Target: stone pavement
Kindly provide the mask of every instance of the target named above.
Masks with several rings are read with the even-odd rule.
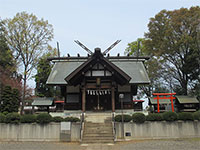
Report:
[[[200,138],[193,138],[191,139],[185,139],[155,140],[138,140],[132,141],[118,142],[113,145],[111,144],[100,144],[102,145],[94,144],[90,144],[88,145],[84,144],[80,145],[79,143],[71,143],[51,142],[0,142],[0,150],[162,150],[200,150]]]

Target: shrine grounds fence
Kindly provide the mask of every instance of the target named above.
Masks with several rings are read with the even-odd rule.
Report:
[[[29,123],[12,124],[0,123],[0,141],[64,141],[68,142],[73,141],[80,141],[80,129],[81,127],[80,122],[63,122],[59,123],[51,123],[45,124]],[[189,138],[200,137],[200,121],[194,120],[196,121],[175,121],[171,122],[163,121],[145,121],[144,123],[124,122],[124,133],[121,132],[122,126],[122,122],[115,122],[116,141],[121,140],[122,134],[124,134],[125,139],[156,139],[185,138]]]
[[[194,121],[175,121],[171,122],[165,121],[146,121],[143,123],[138,123],[130,122],[122,124],[121,122],[116,122],[115,125],[116,136],[116,140],[121,140],[123,134],[125,135],[124,136],[125,139],[160,139],[179,138],[191,138],[200,137],[200,121],[196,120]],[[122,125],[124,125],[124,132],[125,133],[122,133]]]
[[[0,141],[79,141],[80,139],[80,123],[70,122],[64,122],[62,123],[50,123],[46,124],[28,123],[12,124],[0,123]]]

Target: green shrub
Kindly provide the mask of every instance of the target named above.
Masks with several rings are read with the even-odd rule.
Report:
[[[32,123],[36,122],[36,116],[35,115],[27,114],[22,116],[21,115],[21,119],[20,122],[23,123]]]
[[[11,113],[14,112],[18,112],[18,110],[20,102],[20,98],[19,91],[16,89],[12,89],[11,86],[6,86],[2,89],[1,102],[2,102],[0,112],[7,112]]]
[[[2,113],[0,113],[0,123],[4,123],[5,121],[5,115]]]
[[[193,113],[194,120],[200,120],[200,111],[198,111],[196,112]]]
[[[178,113],[178,120],[184,120],[182,121],[190,120],[194,120],[193,114],[189,112],[180,112],[182,113]]]
[[[5,118],[5,123],[15,123],[16,124],[20,122],[20,115],[17,113],[8,113]]]
[[[51,115],[50,115],[46,113],[40,113],[42,114],[38,114],[36,118],[37,122],[37,123],[44,124],[48,123],[52,121],[52,119]]]
[[[132,116],[132,118],[133,122],[138,123],[144,123],[145,121],[145,115],[142,113],[134,113]]]
[[[73,117],[68,117],[63,120],[66,122],[79,122],[81,120],[79,118]]]
[[[174,121],[178,119],[178,117],[177,113],[173,112],[164,112],[162,115],[164,120],[167,121]]]
[[[123,115],[124,121],[125,122],[130,122],[132,119],[133,118],[129,115]],[[115,117],[115,121],[118,122],[122,122],[122,115],[116,115]]]
[[[146,117],[146,121],[162,121],[163,119],[162,115],[158,113],[151,113],[147,116]]]
[[[58,116],[54,117],[52,119],[53,122],[61,122],[65,120],[61,117],[59,116]]]
[[[6,115],[9,113],[6,111],[4,111],[3,114]]]

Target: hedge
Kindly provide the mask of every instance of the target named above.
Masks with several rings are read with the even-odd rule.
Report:
[[[60,122],[64,121],[64,118],[63,118],[59,116],[56,116],[52,118],[52,121],[55,122]]]
[[[138,123],[144,123],[145,121],[145,115],[142,113],[134,113],[132,116],[132,118],[133,122]]]
[[[2,113],[0,113],[0,123],[4,123],[5,119],[5,115]]]
[[[178,113],[178,120],[182,120],[185,121],[189,120],[193,121],[194,119],[193,114],[189,112],[180,112],[182,113]]]
[[[198,111],[193,113],[194,120],[199,120],[200,122],[200,110]]]
[[[75,117],[67,117],[66,119],[65,117],[63,121],[66,122],[80,122],[80,119]]]
[[[124,114],[124,122],[130,122],[131,120],[136,123],[142,123],[146,121],[161,121],[163,120],[168,121],[185,120],[183,121],[192,120],[199,120],[200,122],[200,111],[199,111],[192,113],[184,112],[178,113],[178,114],[174,112],[156,113],[151,113],[145,117],[146,116],[142,113],[135,113],[131,116],[126,114]],[[51,117],[51,115],[44,113],[37,115],[28,114],[20,116],[18,113],[12,113],[2,112],[4,113],[0,113],[0,123],[32,123],[36,122],[42,124],[53,122],[63,122],[61,121],[70,122],[78,122],[81,120],[78,118],[74,117],[70,117],[64,118],[56,116],[57,117]],[[115,119],[116,122],[121,122],[122,120],[122,115],[116,115],[114,119]]]
[[[125,122],[130,122],[132,120],[132,116],[128,115],[123,115],[124,121]],[[122,122],[122,115],[116,115],[115,117],[115,121],[118,122]]]
[[[162,114],[156,113],[150,113],[150,114],[146,116],[146,121],[162,121],[163,119],[163,118]]]
[[[13,123],[17,124],[21,122],[20,121],[21,116],[17,113],[8,113],[5,117],[4,123],[5,122],[6,123]]]
[[[24,115],[22,115],[21,118],[20,122],[23,123],[32,123],[36,122],[36,115],[26,114]]]
[[[174,121],[178,119],[178,117],[177,113],[173,112],[164,112],[162,115],[164,120],[167,121]]]
[[[51,122],[52,120],[51,114],[50,116],[48,113],[40,113],[42,114],[38,114],[36,118],[37,123],[42,124],[46,124]]]

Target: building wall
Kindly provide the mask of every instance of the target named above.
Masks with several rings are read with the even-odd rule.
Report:
[[[141,124],[131,123],[125,123],[124,126],[124,135],[125,139],[156,139],[175,138],[183,138],[196,137],[200,137],[200,121],[185,121],[168,122],[164,121],[158,122],[150,122],[146,121],[146,122]],[[116,123],[116,139],[120,139],[122,134],[121,131],[121,123]]]

